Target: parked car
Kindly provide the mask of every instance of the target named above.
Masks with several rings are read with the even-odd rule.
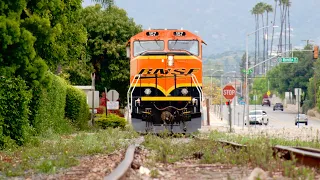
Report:
[[[253,110],[249,112],[249,124],[256,124],[263,125],[261,124],[268,125],[269,120],[266,111],[262,110]],[[245,125],[247,124],[247,120],[245,116]]]
[[[305,125],[308,125],[308,118],[306,114],[298,114],[300,115],[296,115],[295,120],[295,125],[297,125],[299,123],[305,123]]]
[[[273,111],[278,110],[284,111],[283,110],[283,104],[281,103],[276,103],[273,108]]]
[[[263,99],[262,102],[262,106],[267,105],[268,105],[270,108],[271,104],[269,99]]]

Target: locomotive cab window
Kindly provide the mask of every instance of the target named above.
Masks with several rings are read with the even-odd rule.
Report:
[[[152,40],[142,40],[138,41],[134,41],[133,46],[134,56],[138,56],[147,51],[163,51],[164,49],[164,41],[156,40],[158,41]]]
[[[196,40],[170,40],[168,46],[169,50],[173,50],[171,51],[178,50],[185,50],[189,52],[194,55],[199,56],[199,42]]]

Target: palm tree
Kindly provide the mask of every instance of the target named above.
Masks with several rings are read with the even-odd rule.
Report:
[[[277,10],[276,12],[277,8],[278,0],[275,0],[274,16],[273,25],[274,27],[275,26],[276,18],[276,14]],[[270,54],[270,56],[273,50],[273,44],[274,32],[274,28],[273,26],[272,32],[271,45],[270,49],[271,47]]]
[[[262,19],[262,28],[264,25],[263,16],[264,10],[265,12],[264,7],[265,3],[261,2],[260,2],[256,4],[255,9],[256,7],[258,18],[260,14],[262,18],[261,21]],[[258,31],[258,62],[260,62],[260,45],[259,41],[260,35],[260,31]],[[260,67],[259,74],[264,70],[261,69],[261,65]],[[258,29],[259,27],[259,17],[258,19]],[[264,28],[263,31],[264,33]]]
[[[289,50],[293,49],[292,48],[291,43],[291,33],[290,18],[290,12],[291,2],[288,0],[287,7],[288,5],[288,21],[289,35],[289,43],[288,41],[289,45]]]
[[[256,6],[252,8],[251,13],[252,14],[255,16],[255,28],[256,28],[255,30],[259,29],[258,28],[258,12]],[[254,59],[255,63],[256,65],[257,63],[257,39],[258,41],[257,36],[257,30],[255,33],[255,61]],[[256,75],[256,68],[254,68],[254,75]]]
[[[267,4],[265,6],[265,10],[267,14],[266,25],[267,27],[269,24],[269,19],[268,17],[270,12],[273,12],[273,9],[271,5]],[[267,36],[267,40],[266,53],[266,59],[268,59],[268,49],[269,51],[268,47],[269,45],[268,40],[269,42],[268,29],[270,28],[267,28],[266,32]],[[270,65],[270,60],[269,62],[268,69],[269,71]]]
[[[104,7],[108,7],[109,8],[114,5],[114,0],[93,0],[91,1],[99,3]]]

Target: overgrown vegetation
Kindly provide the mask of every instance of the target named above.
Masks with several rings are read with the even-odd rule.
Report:
[[[2,172],[0,178],[3,178],[13,176],[22,176],[27,177],[35,173],[48,173],[52,174],[57,172],[62,169],[77,165],[80,157],[97,154],[108,154],[120,149],[126,148],[131,141],[129,140],[138,136],[135,132],[128,129],[123,130],[110,128],[105,129],[107,130],[98,130],[90,132],[83,132],[75,134],[60,136],[56,134],[50,134],[46,137],[35,137],[22,147],[11,147],[11,148],[1,152],[0,171]]]
[[[141,26],[136,24],[132,19],[128,17],[126,12],[114,5],[113,0],[101,1],[95,1],[103,4],[82,8],[82,0],[58,0],[49,3],[45,0],[33,1],[17,0],[13,2],[9,0],[3,0],[0,7],[0,78],[0,87],[0,147],[4,148],[15,144],[22,145],[34,136],[48,137],[48,134],[54,133],[61,134],[70,133],[80,129],[86,129],[88,125],[89,112],[85,94],[80,90],[70,85],[89,85],[91,81],[91,73],[96,72],[96,89],[101,92],[105,88],[118,90],[123,97],[120,97],[121,102],[125,102],[125,97],[129,82],[129,62],[126,58],[125,44],[130,37],[142,30]],[[122,120],[119,127],[125,127]],[[113,122],[107,126],[116,126]]]
[[[285,161],[276,156],[273,156],[272,146],[276,144],[279,145],[299,145],[315,147],[319,147],[320,143],[299,141],[290,141],[279,138],[268,138],[268,136],[256,136],[254,137],[229,135],[229,134],[213,131],[207,140],[192,140],[188,143],[167,137],[162,138],[150,135],[147,135],[143,144],[146,148],[152,151],[149,164],[151,167],[154,162],[167,163],[172,163],[189,159],[196,159],[200,156],[194,156],[201,154],[200,158],[197,163],[203,163],[201,164],[220,163],[227,165],[233,165],[248,166],[252,168],[259,167],[272,173],[278,172],[282,172],[282,175],[292,178],[313,179],[315,178],[316,169],[300,166],[296,162],[296,160],[290,161]],[[222,139],[240,143],[247,145],[247,149],[237,149],[227,146],[223,146],[214,140]]]

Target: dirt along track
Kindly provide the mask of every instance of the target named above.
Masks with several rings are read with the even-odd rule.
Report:
[[[253,179],[258,176],[262,179],[292,179],[292,177],[285,177],[282,170],[265,171],[258,167],[247,165],[238,165],[227,163],[212,162],[208,163],[204,163],[203,159],[206,158],[202,152],[197,151],[193,152],[191,156],[181,159],[175,162],[161,162],[161,157],[157,158],[159,161],[153,161],[152,156],[154,152],[142,144],[136,148],[131,166],[121,179],[135,180],[136,179],[142,180],[149,179],[231,179]],[[302,156],[297,156],[300,163],[299,165],[308,165],[312,167],[316,167],[319,171],[320,152],[314,149],[299,148],[295,153],[296,156],[299,152]],[[285,160],[292,160],[293,156],[293,152],[287,147],[281,146],[275,146],[273,149],[275,155]],[[228,147],[239,151],[246,149],[247,146],[231,142],[223,141],[216,141],[222,147]],[[190,143],[191,138],[176,138],[172,139],[173,143]],[[313,174],[304,176],[309,177],[319,179],[320,177],[318,172],[314,170]],[[208,140],[195,138],[193,137],[192,139],[200,141],[206,141]],[[162,156],[168,156],[163,154],[162,154]],[[295,176],[295,174],[291,175],[289,176]]]

